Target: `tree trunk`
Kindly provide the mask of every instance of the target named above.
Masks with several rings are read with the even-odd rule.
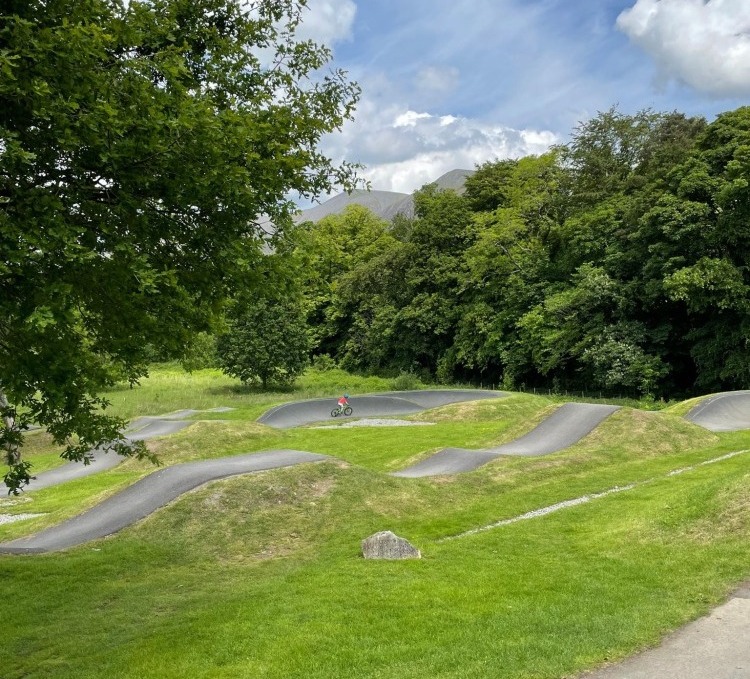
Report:
[[[14,415],[6,396],[0,387],[0,410],[4,411],[3,418],[4,426],[9,433],[14,430],[16,424]],[[7,442],[5,447],[7,464],[10,465],[18,464],[21,459],[20,449],[17,443],[13,443],[12,439]]]

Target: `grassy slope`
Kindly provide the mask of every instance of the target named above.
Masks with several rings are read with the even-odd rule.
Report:
[[[500,401],[451,406],[428,418],[440,424],[430,427],[273,432],[250,421],[201,423],[157,444],[166,462],[277,447],[292,447],[331,453],[342,460],[234,478],[204,486],[115,537],[59,554],[28,558],[0,557],[4,596],[0,609],[0,663],[6,677],[555,677],[628,653],[707,609],[750,572],[750,454],[667,477],[669,471],[750,446],[750,433],[713,435],[668,414],[621,410],[573,449],[543,458],[500,460],[473,473],[445,479],[398,479],[381,474],[443,445],[484,445],[511,439],[527,430],[552,407],[548,399],[519,396]],[[29,502],[2,511],[53,511],[51,523],[148,471],[130,461],[115,471],[35,494]],[[651,479],[638,488],[540,518],[445,542],[441,538],[584,494]],[[419,562],[383,563],[362,561],[358,554],[359,540],[382,528],[406,535],[426,556]],[[31,531],[31,521],[0,526],[0,540]],[[159,398],[172,409],[197,405],[173,394]]]

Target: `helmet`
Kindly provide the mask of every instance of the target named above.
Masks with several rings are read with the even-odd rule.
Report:
[[[349,394],[345,393],[344,395],[345,396],[343,397],[348,399],[349,398]]]

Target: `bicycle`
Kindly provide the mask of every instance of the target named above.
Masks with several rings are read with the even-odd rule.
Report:
[[[353,412],[352,406],[347,406],[343,408],[334,408],[331,412],[331,416],[335,418],[336,417],[343,414],[345,416],[351,416]]]

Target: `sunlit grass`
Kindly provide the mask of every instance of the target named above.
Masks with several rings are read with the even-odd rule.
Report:
[[[254,421],[261,412],[276,402],[359,391],[333,375],[298,392],[267,394],[237,391],[212,372],[174,381],[169,372],[157,372],[142,389],[151,389],[141,413],[136,398],[112,407],[130,415],[230,405],[238,410],[199,422],[175,435],[149,444],[166,464],[276,448],[293,448],[330,454],[330,461],[230,478],[200,487],[119,534],[60,553],[31,557],[0,557],[4,594],[0,610],[0,662],[3,678],[245,678],[548,678],[569,676],[657,641],[662,634],[705,612],[750,573],[750,453],[669,476],[669,472],[750,447],[750,432],[713,434],[668,411],[647,413],[629,408],[616,412],[576,446],[546,457],[500,459],[471,473],[432,479],[405,479],[385,475],[443,446],[481,447],[505,442],[525,433],[558,405],[555,398],[526,395],[448,406],[409,417],[433,426],[274,430]],[[20,536],[67,518],[154,469],[146,464],[128,460],[114,470],[28,495],[24,503],[0,507],[3,512],[39,512],[44,517],[0,526],[0,541]],[[364,561],[358,553],[361,539],[386,528],[406,537],[424,552],[421,561],[389,563]],[[448,541],[442,539],[566,500],[630,484],[632,489],[542,517]],[[40,437],[34,459],[49,455]]]
[[[727,593],[731,584],[748,575],[748,524],[716,536],[706,529],[722,522],[722,506],[748,502],[748,461],[737,458],[559,513],[450,542],[437,542],[435,517],[462,513],[465,525],[482,522],[491,511],[491,475],[477,472],[448,485],[391,478],[357,467],[327,463],[240,477],[207,485],[115,537],[60,554],[30,559],[0,559],[8,601],[27,588],[34,593],[11,619],[3,610],[6,676],[241,677],[558,677],[656,641],[660,634],[701,613]],[[385,527],[408,537],[425,553],[423,561],[404,563],[365,562],[357,555],[361,538]],[[532,505],[551,501],[562,489],[518,481],[511,494],[495,493],[494,516],[517,510],[525,494]]]
[[[110,403],[108,413],[128,419],[146,415],[159,415],[187,408],[202,410],[223,406],[237,408],[241,413],[228,413],[221,416],[228,418],[256,417],[274,405],[289,401],[323,397],[337,397],[344,393],[360,394],[391,390],[392,380],[376,377],[365,377],[353,375],[339,369],[324,371],[310,369],[298,379],[294,386],[284,390],[264,391],[258,386],[244,385],[217,370],[209,369],[186,373],[180,366],[152,366],[150,376],[141,380],[140,384],[131,388],[127,384],[101,395]]]

